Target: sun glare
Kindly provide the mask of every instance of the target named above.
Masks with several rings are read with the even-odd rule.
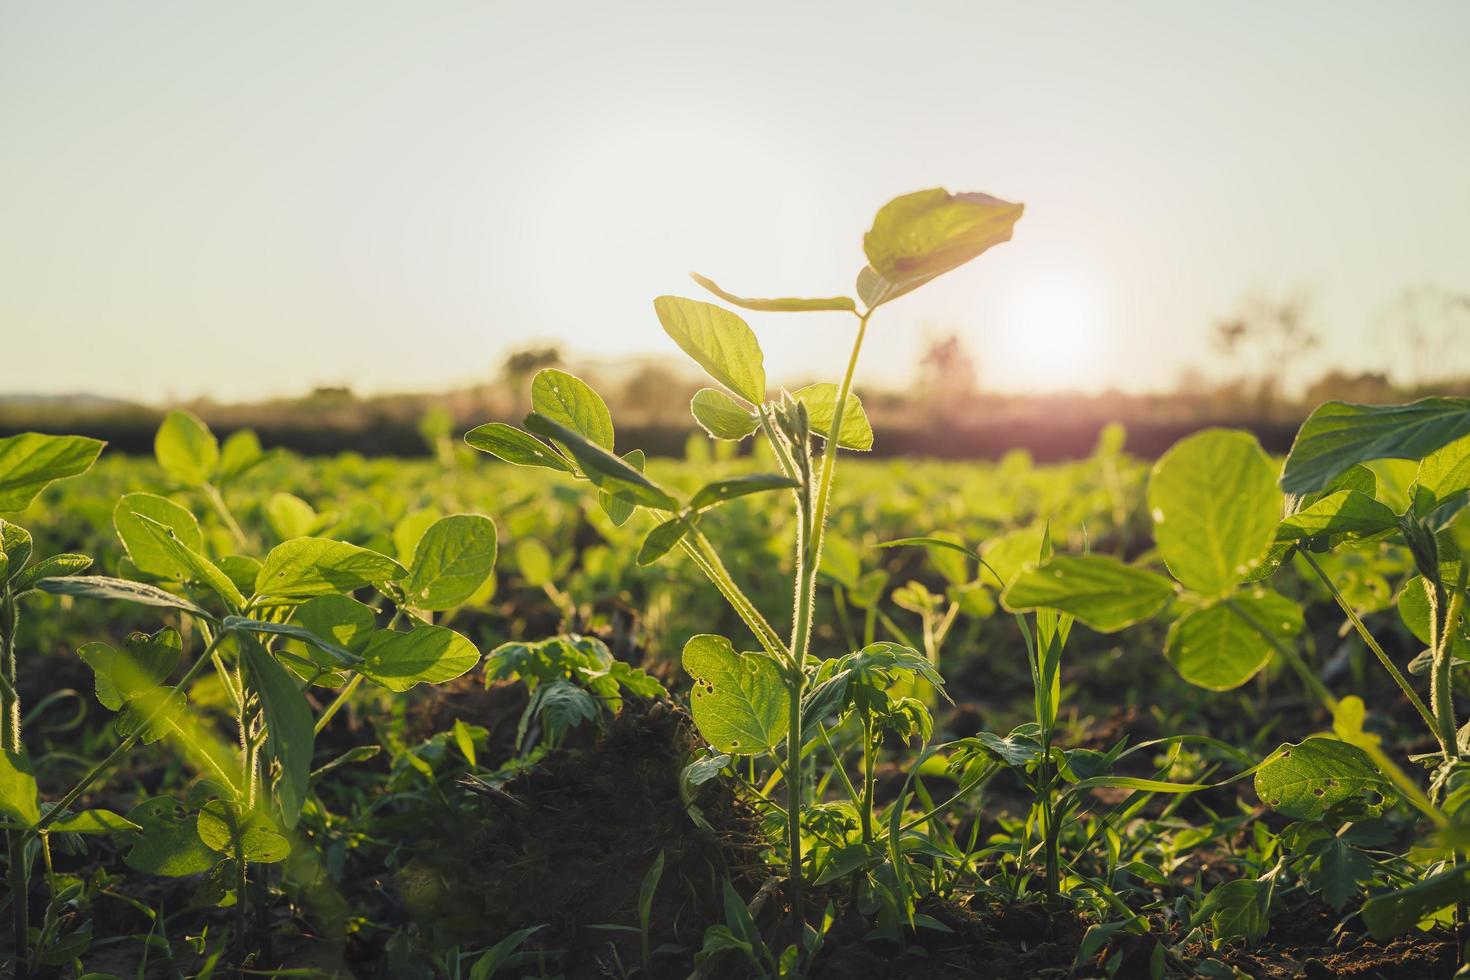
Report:
[[[1018,283],[988,331],[984,349],[988,354],[982,367],[985,385],[1010,391],[1030,390],[1095,389],[1102,385],[1098,362],[1104,356],[1108,317],[1105,289],[1084,274],[1058,270]]]

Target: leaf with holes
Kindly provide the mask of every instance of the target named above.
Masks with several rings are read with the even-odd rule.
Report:
[[[734,755],[758,755],[778,744],[785,735],[789,724],[790,694],[779,666],[763,654],[738,653],[729,640],[719,635],[701,634],[691,638],[683,648],[682,665],[694,681],[691,697],[691,708],[697,727],[708,742],[718,751]]]
[[[1373,816],[1378,815],[1397,798],[1392,784],[1377,768],[1363,750],[1344,742],[1329,738],[1310,738],[1296,745],[1284,744],[1257,770],[1254,780],[1256,793],[1267,806],[1291,818],[1305,820],[1320,819],[1331,807],[1362,796],[1365,811]]]

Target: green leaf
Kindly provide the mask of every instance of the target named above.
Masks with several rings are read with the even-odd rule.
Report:
[[[615,526],[621,526],[627,522],[636,510],[637,502],[605,490],[599,490],[599,504]],[[645,455],[642,450],[634,449],[623,455],[622,460],[642,474],[645,468]]]
[[[232,580],[210,561],[182,542],[172,528],[145,517],[139,517],[143,529],[158,548],[183,569],[182,579],[201,583],[217,594],[229,610],[236,613],[244,607],[246,600]]]
[[[1448,868],[1410,886],[1393,892],[1374,896],[1364,903],[1361,912],[1362,919],[1375,939],[1382,941],[1408,931],[1438,912],[1470,897],[1470,863]]]
[[[182,657],[182,641],[178,631],[166,627],[151,635],[136,631],[127,637],[121,651],[101,642],[88,643],[77,649],[78,656],[94,671],[96,696],[102,705],[112,711],[122,710],[124,704],[144,697],[164,683],[177,667]]]
[[[28,567],[11,581],[15,596],[21,595],[34,588],[39,581],[46,578],[71,576],[87,570],[93,563],[91,557],[75,554],[60,554],[43,559]]]
[[[1200,910],[1201,915],[1208,913],[1216,941],[1221,942],[1241,937],[1252,944],[1264,937],[1269,929],[1269,910],[1272,889],[1269,883],[1251,879],[1236,879],[1217,886],[1208,895]]]
[[[264,509],[273,533],[282,541],[310,535],[317,526],[319,518],[316,511],[308,501],[289,493],[279,492],[272,495],[267,501]]]
[[[869,263],[867,282],[860,275],[858,286],[861,297],[872,307],[910,291],[941,274],[966,263],[993,246],[1008,241],[1024,207],[981,193],[951,194],[940,187],[899,196],[880,209],[862,243]]]
[[[758,312],[792,312],[837,311],[856,312],[856,303],[849,297],[803,298],[776,298],[760,299],[741,297],[727,292],[710,279],[697,273],[691,273],[691,277],[702,286],[731,305]]]
[[[266,752],[278,763],[280,770],[273,799],[287,828],[294,827],[307,798],[314,745],[314,719],[310,708],[294,677],[249,633],[238,633],[239,646],[255,692],[259,696],[266,724]]]
[[[780,743],[789,725],[790,693],[778,664],[764,655],[738,653],[728,639],[717,635],[701,634],[690,638],[683,650],[682,661],[684,669],[695,680],[691,695],[691,711],[701,734],[718,751],[735,755],[757,755]]]
[[[564,444],[590,480],[600,488],[650,507],[665,510],[674,510],[678,502],[623,459],[588,441],[579,434],[546,417],[533,413],[524,420],[526,429]]]
[[[331,633],[319,634],[302,625],[258,620],[239,616],[226,616],[220,625],[222,629],[283,636],[298,640],[328,654],[338,666],[354,666],[362,659],[351,650],[331,639]],[[327,596],[312,601],[339,599],[349,602],[354,602],[349,597]]]
[[[255,811],[240,813],[229,803],[217,799],[205,804],[197,816],[196,830],[202,842],[212,850],[232,858],[240,855],[250,863],[270,864],[282,861],[289,855],[290,845],[264,813]]]
[[[72,576],[64,578],[49,578],[38,581],[36,587],[48,593],[88,598],[121,600],[145,605],[182,610],[209,621],[214,621],[215,617],[192,602],[150,585],[106,576]]]
[[[986,541],[979,551],[986,565],[982,567],[983,576],[988,582],[991,577],[999,578],[998,585],[1003,588],[1013,583],[1027,566],[1037,561],[1043,550],[1049,547],[1048,527],[1042,523],[1028,527],[1016,529]]]
[[[754,333],[740,316],[715,305],[675,296],[660,296],[654,301],[655,311],[666,333],[713,378],[754,405],[764,402],[766,383],[762,353]]]
[[[1178,442],[1155,465],[1148,485],[1147,499],[1154,525],[1156,543],[1170,571],[1185,586],[1206,595],[1225,595],[1246,579],[1266,557],[1272,545],[1282,510],[1282,495],[1276,487],[1274,467],[1252,434],[1211,428]]]
[[[130,830],[142,830],[138,825],[116,813],[105,809],[89,809],[69,814],[53,822],[48,829],[52,832],[68,832],[88,835],[117,833]]]
[[[358,669],[365,676],[391,691],[404,692],[421,682],[438,683],[460,677],[479,663],[480,655],[474,644],[457,632],[442,626],[418,626],[408,633],[383,631],[374,634],[364,650],[364,659]]]
[[[537,373],[532,383],[532,405],[535,412],[575,431],[592,443],[612,452],[614,446],[614,430],[611,416],[603,399],[587,384],[575,376],[559,370],[548,368]]]
[[[105,445],[102,441],[79,436],[59,436],[29,432],[0,439],[0,512],[24,510],[43,489],[56,480],[77,475],[89,469]]]
[[[735,441],[739,441],[749,436],[759,428],[759,416],[724,391],[713,388],[701,388],[694,396],[691,402],[691,412],[698,423],[712,438]]]
[[[1323,536],[1343,535],[1349,538],[1359,538],[1398,528],[1398,518],[1391,508],[1371,497],[1353,490],[1340,490],[1313,503],[1282,521],[1275,536],[1278,541],[1298,541]]]
[[[1301,608],[1287,598],[1265,588],[1259,589],[1188,611],[1171,625],[1166,641],[1165,655],[1183,679],[1194,685],[1211,690],[1222,691],[1240,686],[1265,667],[1273,653],[1272,645],[1228,604],[1233,602],[1284,644],[1291,644],[1304,625]]]
[[[553,449],[532,436],[505,423],[495,422],[480,425],[465,434],[465,442],[473,448],[515,465],[543,467],[566,473],[575,472],[572,464]]]
[[[1440,448],[1426,456],[1420,461],[1415,482],[1417,490],[1414,494],[1416,511],[1429,511],[1463,491],[1470,489],[1470,435]]]
[[[1333,836],[1323,843],[1313,877],[1314,890],[1319,891],[1324,901],[1336,911],[1341,912],[1348,902],[1358,894],[1360,884],[1371,879],[1375,870],[1373,861],[1360,850],[1341,837]]]
[[[0,584],[22,572],[34,551],[34,545],[32,537],[28,530],[16,524],[0,519]]]
[[[268,554],[257,578],[255,590],[257,597],[296,599],[352,591],[377,582],[398,580],[404,576],[405,569],[389,557],[349,543],[314,537],[303,537],[289,540],[273,548]]]
[[[825,439],[829,436],[834,416],[839,386],[832,383],[819,383],[805,387],[794,393],[792,397],[806,405],[813,433]],[[870,451],[875,437],[859,397],[850,391],[844,407],[842,424],[838,444],[842,448],[860,451]]]
[[[469,599],[484,583],[493,571],[497,549],[497,532],[493,521],[483,516],[468,514],[458,514],[443,518],[428,529],[418,543],[409,576],[403,585],[408,604],[423,610],[441,611],[455,608]]]
[[[169,877],[181,877],[209,870],[216,862],[217,858],[198,836],[195,818],[176,801],[165,797],[156,797],[138,804],[127,815],[128,821],[140,829],[118,831],[113,838],[118,847],[128,848],[123,860],[129,867],[148,873]]]
[[[231,480],[237,478],[264,460],[265,456],[257,434],[252,429],[239,429],[227,437],[221,448],[217,474],[221,480]]]
[[[212,479],[218,467],[220,456],[218,441],[202,420],[193,414],[182,410],[173,410],[167,414],[155,436],[154,448],[157,461],[170,477],[183,484],[196,487],[205,485]]]
[[[328,640],[355,654],[360,654],[372,635],[375,624],[374,610],[349,596],[330,595],[313,598],[296,607],[292,615],[293,620],[317,638]]]
[[[689,507],[697,511],[746,495],[783,489],[792,489],[800,485],[797,481],[783,475],[757,473],[714,481],[701,488],[690,500]]]
[[[1320,820],[1329,809],[1345,801],[1371,793],[1377,798],[1365,801],[1368,811],[1375,816],[1393,802],[1396,796],[1392,783],[1381,773],[1364,751],[1345,742],[1325,737],[1308,739],[1296,745],[1284,744],[1258,768],[1254,778],[1255,790],[1263,803],[1294,820]]]
[[[1322,488],[1336,475],[1353,464],[1382,458],[1419,459],[1470,434],[1470,398],[1427,398],[1409,404],[1378,406],[1328,402],[1315,409],[1299,430],[1285,463],[1281,483],[1287,493],[1305,493]]]
[[[33,826],[40,821],[39,793],[29,758],[23,754],[7,749],[0,751],[0,815],[28,826]]]
[[[1024,569],[1002,595],[1002,606],[1013,612],[1038,608],[1056,609],[1074,616],[1100,632],[1114,632],[1148,618],[1160,610],[1174,594],[1174,587],[1167,579],[1147,570],[1126,565],[1113,558],[1099,555],[1079,556],[1056,555],[1047,562]]]
[[[653,564],[676,546],[688,532],[690,528],[688,520],[680,516],[676,516],[659,524],[648,533],[640,547],[636,560],[639,565],[647,566]]]
[[[203,537],[198,521],[190,511],[169,499],[153,494],[138,492],[123,495],[113,509],[113,525],[135,567],[148,575],[166,579],[183,580],[188,574],[188,566],[176,558],[169,548],[159,543],[144,525],[144,518],[173,530],[179,543],[196,553],[203,550]]]

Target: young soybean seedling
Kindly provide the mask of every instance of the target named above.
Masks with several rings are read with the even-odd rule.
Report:
[[[90,566],[91,558],[70,554],[55,555],[34,561],[34,547],[29,531],[0,518],[0,818],[5,818],[12,923],[18,975],[26,975],[30,965],[29,861],[26,845],[29,832],[42,819],[36,782],[23,744],[22,707],[17,687],[19,655],[17,649],[20,600],[33,592],[42,579],[78,574]],[[0,440],[0,513],[24,510],[50,483],[86,472],[96,460],[105,444],[85,437],[25,433]]]
[[[1164,653],[1186,681],[1218,691],[1240,686],[1279,655],[1332,718],[1332,735],[1281,746],[1255,769],[1255,791],[1268,806],[1298,821],[1323,822],[1351,813],[1375,817],[1401,795],[1438,829],[1440,852],[1452,863],[1433,877],[1367,901],[1362,916],[1375,936],[1388,937],[1470,896],[1462,823],[1470,814],[1459,786],[1470,785],[1466,738],[1458,726],[1449,678],[1456,651],[1470,651],[1464,613],[1470,535],[1462,518],[1470,492],[1470,399],[1430,398],[1406,405],[1372,406],[1326,403],[1305,421],[1279,475],[1276,467],[1248,433],[1212,429],[1183,440],[1157,462],[1147,496],[1160,555],[1173,578],[1096,556],[1057,556],[1026,571],[1004,594],[1009,608],[1045,607],[1067,611],[1097,629],[1110,632],[1157,615],[1173,601],[1184,610],[1170,627]],[[1363,729],[1365,706],[1357,696],[1338,699],[1294,649],[1304,619],[1299,605],[1261,584],[1294,557],[1321,582],[1440,746],[1428,794]],[[1428,703],[1383,649],[1323,565],[1335,551],[1396,542],[1410,555],[1412,574],[1400,590],[1397,605],[1404,623],[1429,648],[1409,668],[1430,678]],[[1398,511],[1381,498],[1377,475],[1363,464],[1385,458],[1419,461],[1405,509]]]
[[[716,481],[682,502],[643,474],[640,457],[615,455],[613,423],[602,399],[580,380],[559,371],[542,371],[532,384],[533,408],[523,431],[496,422],[481,426],[466,435],[469,445],[512,463],[554,469],[591,482],[599,489],[601,506],[620,524],[642,507],[657,521],[640,548],[639,562],[650,564],[677,547],[709,578],[749,628],[762,652],[743,653],[728,638],[705,634],[689,640],[682,659],[695,684],[691,701],[696,724],[713,747],[730,756],[773,756],[785,785],[789,896],[795,922],[804,927],[802,818],[806,803],[802,773],[805,698],[816,664],[809,662],[816,588],[839,449],[870,449],[873,434],[852,385],[866,331],[877,309],[1008,240],[1023,206],[985,195],[932,189],[901,196],[881,208],[862,243],[867,263],[856,278],[857,297],[751,299],[730,293],[702,275],[694,279],[728,305],[755,312],[784,313],[840,312],[856,318],[856,333],[840,380],[773,397],[767,386],[763,354],[753,329],[726,307],[676,296],[656,298],[654,309],[667,335],[719,385],[699,390],[690,405],[695,419],[714,439],[740,441],[761,431],[769,442],[781,472]],[[702,515],[728,500],[751,492],[790,490],[796,521],[791,631],[784,639],[738,585],[699,525]],[[826,445],[819,458],[812,451],[818,439]]]
[[[496,530],[489,518],[465,514],[446,516],[422,530],[408,564],[347,542],[304,535],[283,540],[262,557],[212,554],[219,541],[248,540],[245,535],[206,535],[194,513],[166,497],[137,491],[119,499],[112,521],[129,557],[120,566],[139,580],[99,576],[47,577],[35,587],[55,594],[133,602],[191,621],[189,632],[168,625],[151,634],[136,633],[119,649],[94,641],[77,650],[95,674],[97,700],[116,715],[117,747],[42,814],[31,783],[26,832],[45,845],[48,832],[85,828],[112,835],[133,869],[168,876],[206,873],[213,900],[235,899],[237,953],[243,958],[250,900],[249,867],[282,863],[298,844],[297,825],[309,814],[315,737],[364,679],[394,693],[458,677],[479,663],[480,653],[467,638],[432,621],[435,613],[453,610],[477,592],[490,576],[496,556]],[[211,799],[193,813],[166,796],[143,801],[124,817],[70,808],[135,745],[169,738],[204,774]],[[159,432],[160,462],[170,476],[217,474],[221,465],[212,434],[198,420],[186,427],[171,415]],[[218,737],[210,721],[187,710],[190,684],[212,667],[234,716],[238,749]],[[387,628],[377,629],[377,611],[355,598],[372,591],[396,608]],[[185,662],[184,635],[197,631],[204,645],[175,684],[168,681]],[[307,696],[313,687],[338,690],[331,702],[315,716]]]

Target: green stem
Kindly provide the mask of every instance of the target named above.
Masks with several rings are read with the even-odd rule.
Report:
[[[314,725],[314,734],[320,734],[335,715],[360,685],[363,678],[362,674],[358,673],[353,675],[319,717]]]
[[[0,701],[0,749],[18,754],[23,750],[20,725],[21,708],[17,685],[16,635],[18,628],[18,607],[15,597],[6,589],[0,604],[0,638],[3,642],[3,667],[0,671],[5,680],[3,697]],[[25,834],[15,831],[6,831],[8,870],[11,887],[11,906],[17,977],[26,977],[29,971],[29,870],[25,852]]]
[[[861,807],[862,830],[864,843],[872,844],[874,839],[872,825],[875,784],[875,754],[873,750],[873,735],[870,717],[864,711],[863,718],[863,794]]]
[[[1299,554],[1328,589],[1362,640],[1374,654],[1419,714],[1429,729],[1438,737],[1440,733],[1434,716],[1415,691],[1407,678],[1397,667],[1369,631],[1355,610],[1310,553],[1299,549]],[[1448,747],[1441,741],[1442,750]]]
[[[681,547],[717,588],[741,617],[768,653],[780,663],[790,663],[790,653],[779,636],[735,582],[706,538],[696,529],[692,529],[681,542]]]
[[[1432,657],[1431,709],[1437,722],[1437,731],[1448,761],[1459,758],[1457,731],[1452,695],[1451,674],[1453,664],[1452,647],[1463,605],[1467,573],[1470,569],[1470,564],[1462,561],[1455,590],[1446,600],[1441,586],[1435,585],[1434,605],[1440,613],[1438,635],[1431,634],[1435,641]],[[1435,618],[1432,614],[1431,627]]]
[[[815,582],[824,541],[826,517],[830,499],[841,429],[856,367],[872,309],[859,316],[859,326],[837,397],[823,455],[814,510],[811,516],[811,539],[803,565],[797,607],[798,616],[793,631],[792,654],[798,663],[804,662],[810,636],[812,607],[815,601]]]
[[[1338,702],[1316,674],[1308,666],[1294,649],[1282,643],[1278,637],[1240,606],[1233,599],[1226,599],[1224,604],[1268,643],[1277,654],[1282,657],[1299,677],[1305,685],[1331,713],[1335,715]]]
[[[211,483],[206,483],[204,487],[205,493],[215,510],[227,527],[238,544],[242,547],[247,544],[246,535],[228,507],[219,489]]]

